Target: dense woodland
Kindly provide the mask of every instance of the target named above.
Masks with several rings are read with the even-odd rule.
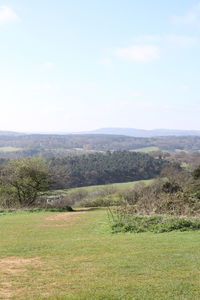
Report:
[[[39,194],[47,190],[64,189],[76,187],[82,187],[86,186],[125,182],[153,178],[159,175],[165,167],[169,166],[170,163],[160,158],[154,158],[150,155],[136,152],[124,151],[117,151],[111,152],[109,151],[105,153],[96,153],[78,156],[68,156],[64,158],[58,157],[47,159],[39,157],[25,158],[17,160],[0,160],[0,201],[6,205],[17,203],[28,206],[34,204]]]
[[[45,157],[61,156],[63,157],[73,154],[77,155],[97,151],[131,150],[146,147],[157,147],[161,150],[170,151],[180,150],[191,151],[196,151],[200,150],[200,137],[196,136],[172,136],[148,138],[130,137],[126,136],[93,134],[77,135],[52,135],[38,134],[30,135],[0,135],[0,158],[16,158],[33,156],[37,155],[41,155]],[[1,147],[13,147],[13,151],[1,151]]]
[[[161,159],[155,159],[147,154],[125,151],[113,151],[115,152],[97,153],[79,156],[70,156],[63,158],[54,158],[50,160],[51,168],[54,179],[54,188],[62,188],[77,187],[112,183],[119,182],[125,182],[152,178],[160,174],[161,170],[169,163]]]

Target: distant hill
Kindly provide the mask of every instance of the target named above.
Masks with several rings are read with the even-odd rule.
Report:
[[[200,151],[200,136],[174,136],[140,137],[112,134],[72,134],[68,135],[38,134],[18,134],[14,135],[0,135],[0,158],[14,158],[34,156],[55,157],[62,157],[70,155],[79,155],[91,153],[98,151],[103,152],[116,150],[141,151],[146,152],[159,150],[168,151],[178,151],[182,150],[187,151]]]
[[[165,129],[161,129],[147,130],[143,129],[127,128],[101,128],[94,130],[90,131],[74,132],[42,132],[28,133],[9,131],[1,131],[0,129],[0,136],[20,136],[35,135],[54,136],[83,135],[113,135],[124,136],[135,137],[148,138],[157,137],[178,136],[200,136],[200,130],[185,130]]]
[[[23,133],[16,132],[10,131],[1,131],[0,129],[0,136],[15,136],[26,135]]]
[[[122,150],[145,152],[160,150],[167,151],[200,151],[200,131],[172,130],[163,129],[149,130],[144,130],[128,128],[102,128],[88,133],[84,132],[71,134],[32,134],[7,131],[0,131],[0,158],[9,158],[14,159],[22,157],[38,156],[51,157],[63,157],[71,155],[79,155],[92,153],[98,151],[103,152],[117,150]]]
[[[149,137],[168,136],[200,136],[200,130],[182,130],[164,129],[146,130],[142,129],[128,128],[103,128],[99,129],[87,132],[87,133],[92,134],[102,134],[121,135],[137,137]]]

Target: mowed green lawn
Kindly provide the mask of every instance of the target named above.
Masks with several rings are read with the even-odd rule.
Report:
[[[105,209],[97,209],[84,212],[74,213],[54,213],[40,212],[31,213],[25,212],[0,215],[0,299],[76,299],[95,300],[150,299],[154,300],[173,299],[200,299],[200,232],[175,232],[159,234],[148,233],[136,234],[111,234]]]

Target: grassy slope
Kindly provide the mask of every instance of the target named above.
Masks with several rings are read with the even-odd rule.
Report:
[[[145,180],[135,181],[119,183],[115,183],[103,185],[98,185],[82,187],[67,189],[69,190],[56,190],[59,192],[69,192],[77,190],[85,190],[90,191],[107,187],[114,187],[120,190],[123,190],[132,187],[136,184],[140,183],[141,182],[147,183],[147,184],[152,182],[155,179],[148,179],[150,180]]]
[[[0,278],[0,298],[6,299],[6,295],[18,299],[78,299],[93,300],[146,299],[150,300],[183,299],[200,299],[199,271],[200,267],[200,232],[176,232],[160,234],[143,233],[139,234],[111,234],[107,223],[106,212],[102,210],[94,210],[80,214],[68,215],[68,218],[59,220],[44,220],[50,215],[56,215],[52,213],[19,213],[0,216],[0,263],[1,267]],[[36,262],[23,266],[12,262],[11,272],[7,266],[8,262],[7,257],[14,261],[18,258],[36,258]]]
[[[15,152],[23,150],[21,149],[23,148],[9,147],[0,147],[0,152]]]
[[[155,147],[151,146],[153,147],[148,147],[140,148],[132,150],[130,151],[137,152],[142,152],[146,153],[154,151],[156,151],[161,150],[157,147]]]

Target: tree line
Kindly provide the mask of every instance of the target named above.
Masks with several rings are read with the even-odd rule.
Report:
[[[52,170],[54,170],[55,188],[65,188],[107,184],[109,183],[124,182],[149,179],[159,175],[163,167],[169,163],[161,159],[156,159],[147,154],[127,151],[117,151],[111,152],[109,151],[105,153],[96,153],[78,156],[70,156],[63,158],[56,157],[50,160]]]
[[[112,183],[119,182],[125,182],[152,178],[157,176],[169,163],[162,159],[155,159],[147,154],[125,151],[113,151],[115,152],[95,153],[87,155],[77,156],[70,156],[63,158],[58,158],[46,159],[39,157],[25,158],[17,160],[0,160],[0,199],[8,204],[16,203],[27,206],[32,205],[41,194],[50,189],[65,189],[75,187],[79,187]]]
[[[188,151],[196,151],[200,150],[200,137],[192,136],[171,136],[161,137],[145,138],[111,135],[94,134],[76,135],[65,135],[32,134],[28,135],[10,136],[0,135],[0,158],[10,158],[14,159],[22,157],[27,157],[39,155],[47,158],[51,158],[54,156],[60,156],[64,157],[67,155],[75,154],[73,155],[88,153],[95,151],[102,151],[104,152],[109,151],[126,150],[128,151],[145,147],[156,147],[161,150],[170,151],[175,151],[176,149]],[[14,147],[12,152],[1,151],[1,147]],[[14,151],[16,147],[17,151]]]

